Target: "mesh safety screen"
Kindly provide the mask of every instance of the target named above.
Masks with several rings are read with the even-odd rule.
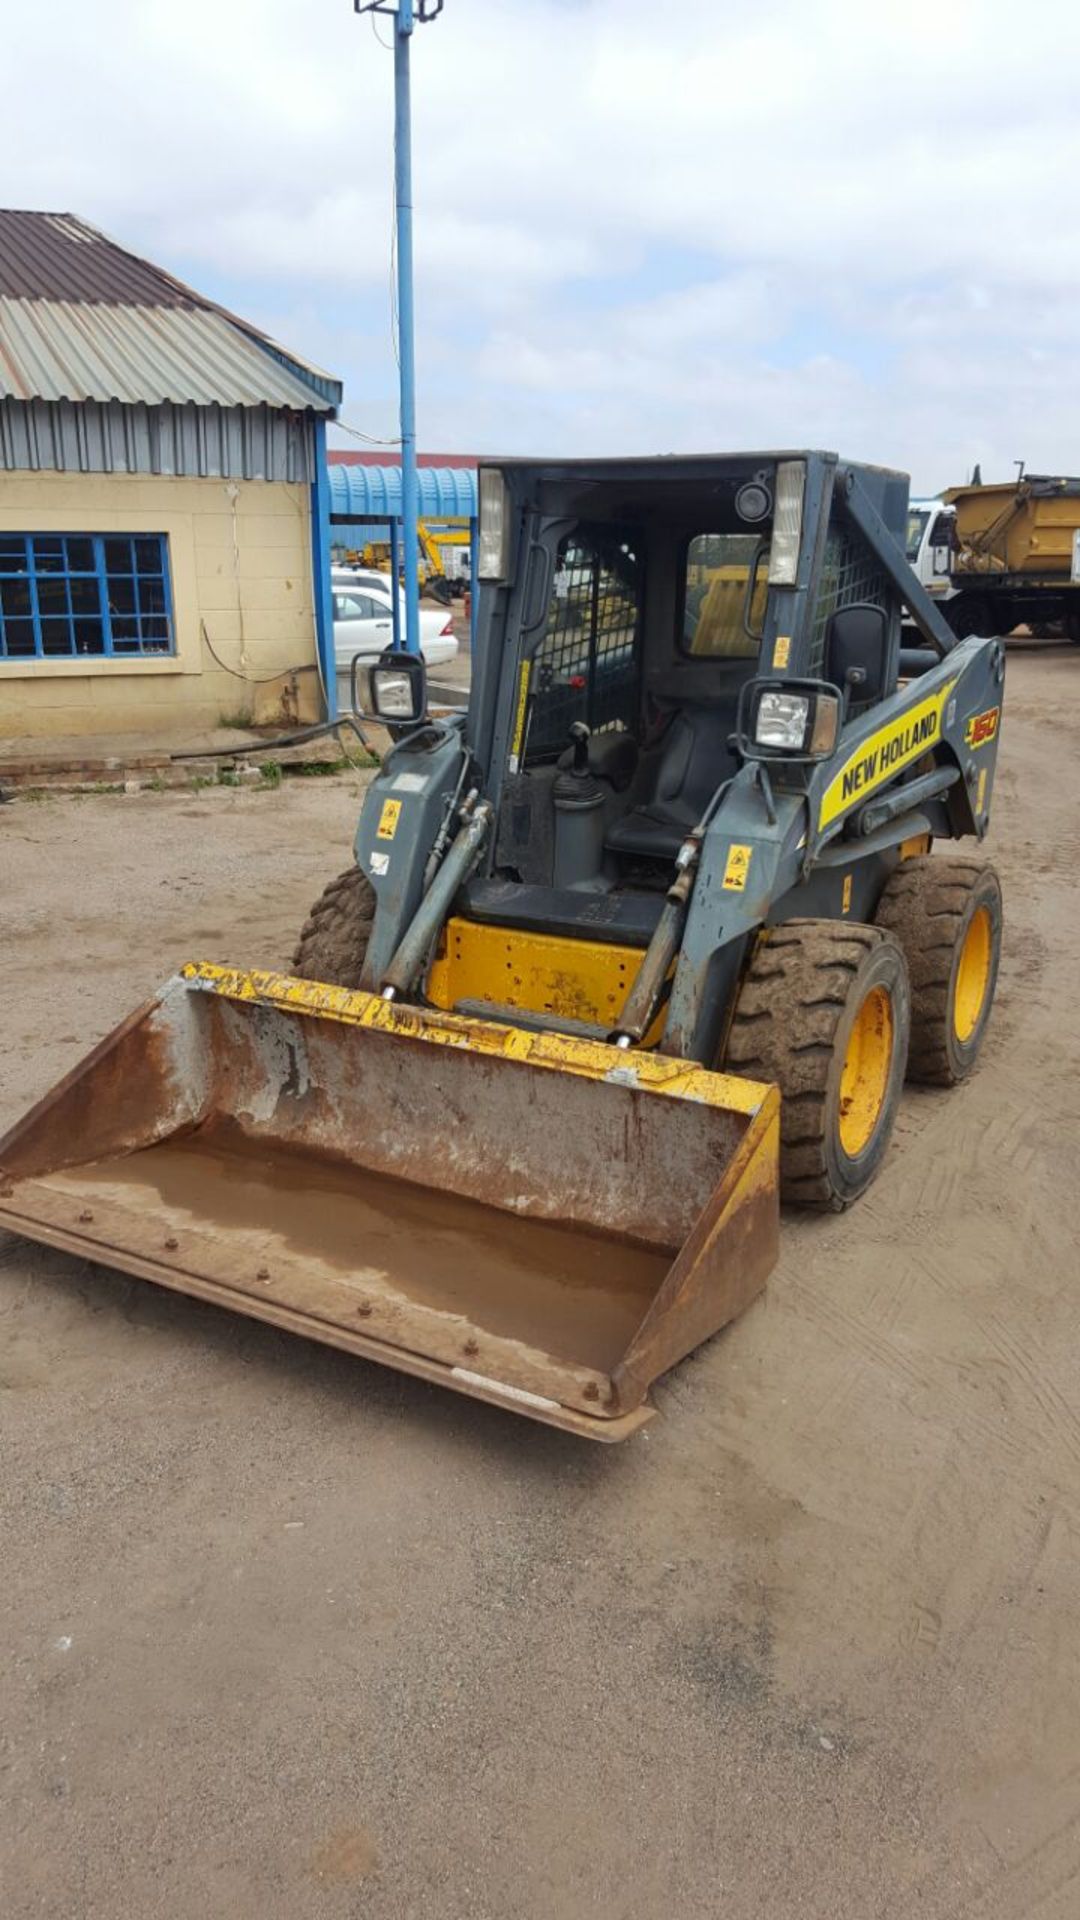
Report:
[[[548,759],[568,746],[570,725],[583,720],[595,732],[621,725],[633,730],[638,708],[639,668],[637,641],[640,621],[642,571],[634,535],[626,530],[580,526],[561,543],[544,638],[535,657],[527,754],[530,760]]]

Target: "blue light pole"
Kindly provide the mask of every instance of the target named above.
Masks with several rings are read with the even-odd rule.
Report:
[[[394,19],[395,125],[395,221],[397,262],[403,560],[405,579],[406,648],[419,654],[418,497],[415,394],[415,320],[413,274],[413,221],[411,146],[410,51],[414,26],[432,21],[442,11],[444,0],[353,0],[356,13],[383,13]]]

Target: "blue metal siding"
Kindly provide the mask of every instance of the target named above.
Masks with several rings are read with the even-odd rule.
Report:
[[[310,413],[283,412],[267,406],[243,408],[169,403],[156,407],[115,403],[0,399],[0,472],[129,473],[311,483],[315,477],[314,418]]]
[[[336,521],[383,521],[400,518],[402,511],[402,477],[400,466],[374,466],[331,463],[329,469],[331,518]],[[418,511],[420,519],[471,519],[477,515],[477,475],[473,469],[422,467],[418,473],[419,495]]]
[[[388,544],[391,538],[391,522],[343,522],[335,519],[333,523],[332,536],[334,543],[350,548],[362,548],[371,543]]]

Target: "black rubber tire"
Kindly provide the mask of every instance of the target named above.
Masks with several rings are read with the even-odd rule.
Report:
[[[899,944],[882,930],[856,923],[806,920],[789,922],[771,931],[759,946],[740,990],[726,1050],[726,1066],[745,1076],[779,1084],[781,1094],[780,1192],[784,1203],[820,1210],[843,1210],[866,1189],[880,1168],[892,1132],[905,1075],[910,1021],[910,1001],[905,960]],[[872,1135],[856,1157],[846,1153],[840,1138],[840,1085],[852,1027],[866,998],[876,988],[885,990],[892,1009],[892,1042],[884,1091]]]
[[[375,911],[376,895],[365,875],[354,865],[329,883],[313,906],[300,934],[293,960],[292,971],[297,977],[352,989],[358,989]]]
[[[876,924],[891,934],[904,950],[911,982],[912,1028],[908,1079],[918,1084],[954,1086],[967,1077],[975,1065],[992,1007],[1000,959],[1003,913],[1000,883],[995,868],[975,857],[929,855],[902,862],[888,880],[877,909]],[[989,914],[991,946],[989,975],[978,1022],[965,1042],[958,1037],[954,1016],[955,991],[961,953],[970,923],[981,906]]]
[[[987,601],[972,595],[960,594],[955,598],[944,603],[941,610],[948,624],[960,640],[971,636],[986,637],[995,634],[998,628],[998,616],[992,612]]]

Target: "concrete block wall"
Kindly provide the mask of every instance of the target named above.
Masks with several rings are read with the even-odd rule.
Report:
[[[0,532],[159,533],[167,535],[177,650],[174,657],[140,660],[0,660],[0,739],[132,731],[193,732],[248,714],[256,723],[304,723],[320,717],[311,555],[310,492],[305,484],[150,476],[17,473],[0,477]]]

